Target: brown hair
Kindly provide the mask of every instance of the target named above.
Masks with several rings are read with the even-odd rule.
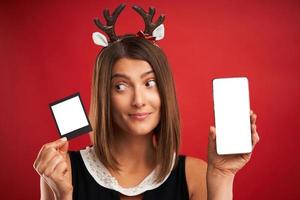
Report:
[[[161,181],[168,173],[172,165],[174,152],[176,155],[176,164],[177,164],[180,139],[180,122],[178,106],[173,77],[166,56],[162,50],[151,42],[143,38],[127,35],[120,40],[111,44],[107,47],[102,49],[97,58],[95,65],[93,74],[92,89],[90,112],[91,123],[93,128],[93,140],[96,153],[101,162],[107,167],[113,169],[118,169],[118,163],[113,155],[112,156],[110,145],[113,141],[113,137],[112,118],[110,98],[112,69],[115,63],[121,58],[127,58],[143,60],[147,61],[152,68],[155,74],[159,93],[161,100],[161,112],[160,121],[158,125],[154,130],[156,138],[156,162],[160,167],[156,181]]]

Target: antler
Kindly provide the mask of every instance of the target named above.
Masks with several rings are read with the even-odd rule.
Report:
[[[111,42],[114,41],[115,41],[119,38],[118,37],[115,32],[115,24],[118,17],[121,12],[125,7],[125,4],[122,4],[118,6],[110,16],[110,14],[108,9],[104,9],[103,11],[103,15],[107,23],[106,25],[103,25],[98,18],[95,18],[94,21],[98,28],[99,28],[105,32],[109,37]]]
[[[155,9],[154,7],[150,7],[149,9],[149,13],[145,12],[144,9],[136,5],[135,4],[132,8],[141,15],[145,23],[145,28],[144,33],[151,35],[155,28],[162,24],[165,18],[165,16],[164,15],[160,15],[160,16],[156,22],[154,24],[152,21],[155,13]]]

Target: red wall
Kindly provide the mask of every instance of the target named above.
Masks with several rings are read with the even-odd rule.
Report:
[[[157,13],[166,13],[166,38],[159,43],[169,58],[175,77],[182,118],[182,153],[206,159],[206,153],[209,125],[213,125],[213,117],[211,81],[213,77],[226,76],[248,76],[250,83],[251,107],[258,115],[257,124],[261,139],[255,150],[251,161],[236,177],[234,188],[235,199],[251,200],[282,199],[299,199],[300,162],[299,158],[300,90],[300,2],[295,0],[276,1],[272,0],[240,1],[198,1],[186,0],[169,2],[163,1],[137,1],[144,9],[152,5],[157,7]],[[39,199],[39,178],[33,169],[32,164],[42,144],[57,139],[58,135],[47,104],[77,91],[81,93],[85,106],[89,108],[91,78],[93,65],[100,48],[94,45],[91,38],[92,32],[98,30],[91,20],[98,15],[102,19],[102,11],[103,7],[114,8],[121,2],[116,0],[96,1],[57,1],[0,1],[0,72],[1,108],[0,128],[1,160],[0,181],[1,199]],[[117,30],[119,34],[136,32],[143,27],[142,19],[129,7],[135,2],[129,1],[126,8],[117,22]],[[89,145],[89,137],[85,135],[71,141],[71,149],[78,149]]]

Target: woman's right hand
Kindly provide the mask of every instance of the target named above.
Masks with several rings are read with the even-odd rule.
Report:
[[[68,142],[66,138],[62,138],[56,141],[43,145],[33,165],[34,168],[37,172],[39,174],[52,190],[56,199],[64,199],[69,196],[72,196],[72,190],[73,192],[71,173],[70,159],[68,153]]]

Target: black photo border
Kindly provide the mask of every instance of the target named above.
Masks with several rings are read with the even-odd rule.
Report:
[[[56,127],[59,135],[59,137],[66,137],[68,140],[80,135],[81,135],[88,132],[92,131],[92,128],[88,117],[87,116],[85,108],[82,102],[82,100],[79,92],[77,92],[68,96],[53,102],[49,104],[49,107],[51,111],[52,116],[55,122]],[[78,96],[82,107],[84,111],[85,116],[88,122],[88,125],[70,132],[62,135],[59,129],[58,124],[53,111],[51,107],[57,104],[61,103],[72,98],[76,97]]]

